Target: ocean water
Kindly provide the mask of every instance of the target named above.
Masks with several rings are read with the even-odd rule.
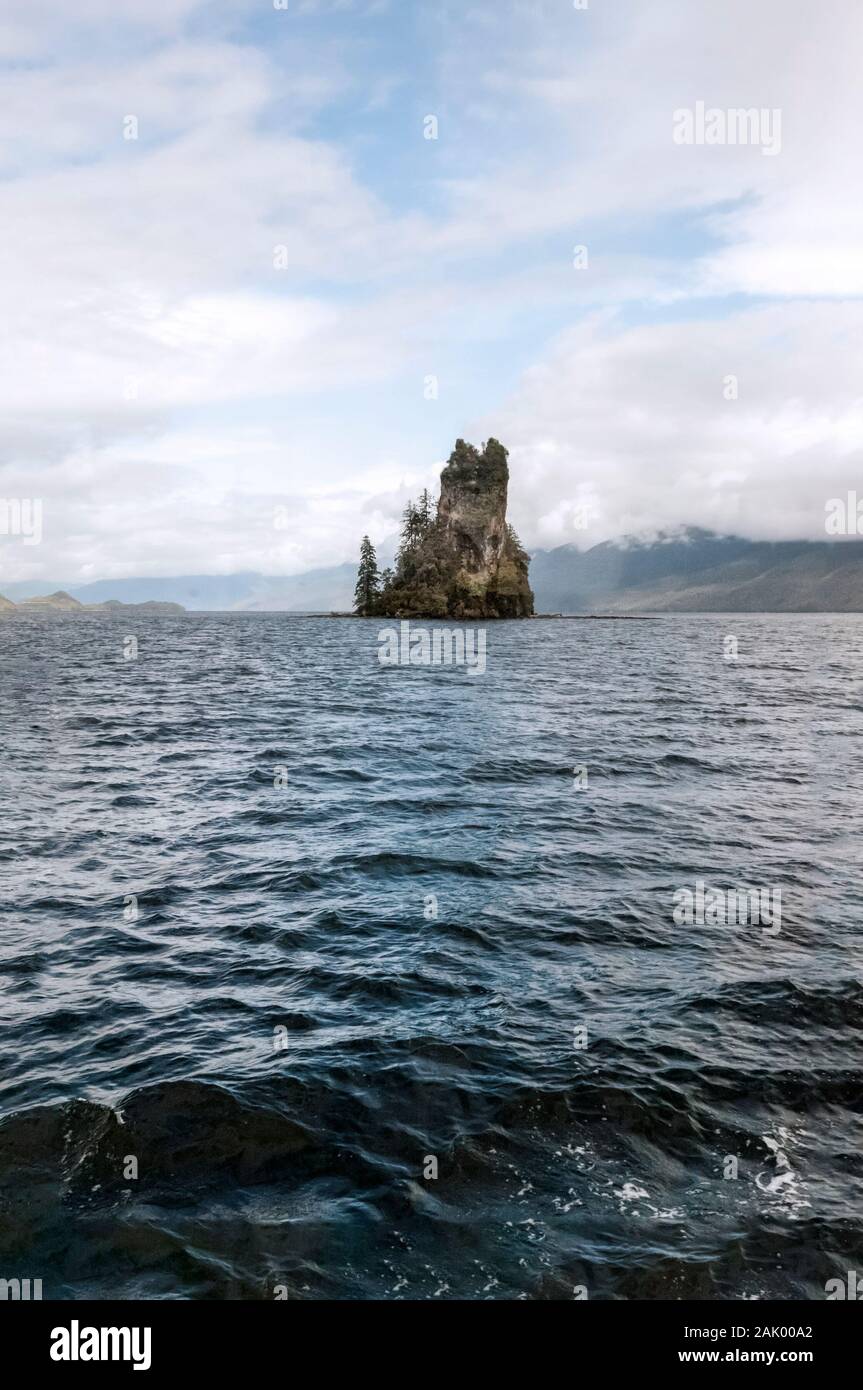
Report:
[[[377,622],[252,615],[190,615],[186,618],[17,618],[0,624],[0,886],[0,1277],[42,1278],[45,1298],[314,1299],[816,1298],[863,1259],[863,877],[862,868],[863,619],[853,616],[684,616],[650,622],[548,621],[488,625],[486,673],[455,667],[382,667],[377,658]],[[675,905],[700,881],[706,888],[779,890],[781,921],[675,921]],[[124,659],[124,638],[135,633],[138,659]]]

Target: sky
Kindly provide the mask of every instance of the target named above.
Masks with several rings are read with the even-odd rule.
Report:
[[[531,550],[692,525],[764,539],[825,537],[825,502],[863,485],[863,187],[861,176],[863,5],[855,0],[377,0],[13,0],[0,0],[0,324],[0,499],[40,499],[42,542],[0,534],[0,581],[88,580],[255,570],[281,576],[355,559],[362,533],[386,546],[408,497],[435,483],[456,438],[499,438],[510,449],[510,518]],[[714,123],[711,143],[682,143],[679,112],[692,113],[763,111],[745,144]]]

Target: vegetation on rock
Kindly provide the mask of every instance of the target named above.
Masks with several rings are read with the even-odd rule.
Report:
[[[481,451],[459,439],[441,476],[441,490],[436,509],[427,491],[406,507],[395,570],[378,575],[374,551],[367,537],[363,538],[354,612],[367,616],[416,617],[465,620],[527,617],[533,614],[533,598],[528,579],[529,560],[506,516],[508,477],[507,451],[496,439],[490,439]]]

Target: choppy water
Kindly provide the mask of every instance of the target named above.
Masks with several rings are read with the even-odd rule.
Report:
[[[824,1281],[863,1265],[863,886],[860,859],[863,704],[863,620],[855,617],[685,617],[649,622],[540,622],[489,626],[487,670],[381,667],[374,623],[250,614],[137,619],[138,661],[123,659],[129,619],[20,619],[0,623],[2,858],[0,862],[0,1277],[43,1278],[46,1297],[272,1298],[277,1285],[299,1298],[569,1298],[582,1286],[591,1297],[824,1298]],[[782,927],[675,925],[672,894],[701,878],[711,887],[781,887]],[[739,637],[739,661],[722,659],[726,634]],[[572,769],[584,764],[589,785],[577,790]]]

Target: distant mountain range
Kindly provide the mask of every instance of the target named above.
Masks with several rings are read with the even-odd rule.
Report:
[[[583,551],[569,545],[534,553],[529,571],[538,613],[734,612],[863,612],[863,540],[765,542],[720,535],[697,527],[606,542]],[[351,610],[357,565],[347,563],[288,577],[265,576],[252,571],[228,576],[199,575],[172,578],[111,580],[80,586],[53,583],[0,585],[5,597],[16,602],[62,589],[83,604],[103,604],[108,598],[130,604],[148,602],[181,604],[189,610],[326,612]]]
[[[607,542],[582,552],[569,545],[534,555],[531,565],[531,579],[537,598],[537,611],[556,612],[850,612],[863,611],[863,541],[823,541],[756,542],[695,528],[684,528],[677,531]]]
[[[101,581],[81,586],[70,583],[0,583],[0,590],[7,598],[16,602],[59,589],[65,590],[82,604],[95,604],[111,599],[130,604],[148,602],[177,603],[190,610],[225,611],[233,610],[326,612],[351,609],[356,578],[356,565],[347,563],[336,567],[315,570],[293,577],[268,577],[251,571],[226,576],[203,575],[156,578],[133,578]]]
[[[156,602],[124,603],[113,599],[98,603],[83,603],[66,592],[61,590],[50,594],[21,598],[17,603],[0,594],[0,616],[20,614],[55,614],[74,615],[88,613],[115,615],[136,613],[168,615],[181,614],[185,611],[181,605],[170,602]]]
[[[357,562],[346,562],[341,565],[317,568],[294,576],[267,576],[258,572],[246,571],[228,575],[193,575],[153,578],[132,578],[103,580],[82,585],[67,581],[4,582],[0,571],[0,594],[17,603],[27,598],[47,595],[58,590],[66,592],[85,605],[117,600],[130,604],[146,602],[172,602],[192,611],[284,611],[322,613],[352,611],[357,573]],[[377,547],[379,568],[394,565],[397,537]]]

